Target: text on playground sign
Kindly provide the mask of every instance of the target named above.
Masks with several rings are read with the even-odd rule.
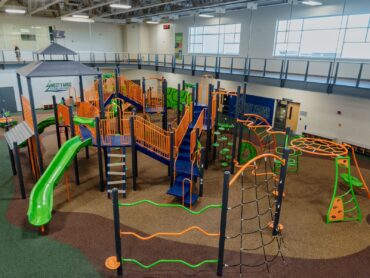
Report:
[[[50,80],[46,86],[46,88],[45,92],[60,92],[69,90],[69,89],[72,85],[72,83],[70,82],[52,82]]]

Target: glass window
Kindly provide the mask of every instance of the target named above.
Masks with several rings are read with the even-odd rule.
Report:
[[[359,29],[348,29],[345,36],[345,42],[365,42],[366,39],[367,29],[363,28]]]
[[[240,40],[241,24],[228,24],[226,25],[213,25],[194,27],[189,27],[189,43],[188,47],[189,53],[210,54],[222,54],[235,55],[239,54]]]
[[[316,17],[288,20],[278,20],[276,24],[276,29],[274,51],[274,56],[283,56],[287,55],[292,56],[332,58],[363,59],[369,59],[370,53],[369,47],[370,39],[370,14],[362,14],[360,15],[330,16]]]

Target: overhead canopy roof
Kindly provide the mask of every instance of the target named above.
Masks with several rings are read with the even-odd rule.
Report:
[[[33,62],[17,70],[17,74],[18,73],[23,76],[32,78],[39,77],[48,77],[69,76],[76,76],[97,75],[100,73],[93,68],[92,68],[78,62],[72,61],[36,61],[38,62]]]
[[[51,43],[50,45],[44,48],[37,51],[36,53],[42,55],[76,55],[77,53],[57,43]]]

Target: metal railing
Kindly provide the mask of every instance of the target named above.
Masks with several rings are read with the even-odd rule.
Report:
[[[68,59],[93,65],[106,64],[123,65],[132,66],[140,68],[144,66],[152,66],[157,70],[161,67],[171,68],[173,73],[177,70],[190,70],[193,74],[197,71],[206,72],[214,74],[216,78],[223,74],[227,74],[240,75],[246,77],[257,77],[275,79],[281,80],[283,86],[286,80],[326,84],[330,86],[337,85],[370,89],[370,63],[359,61],[310,59],[290,58],[258,58],[234,56],[188,55],[183,55],[179,60],[172,54],[133,53],[115,52],[97,52],[81,51],[74,55],[68,55]],[[50,60],[64,59],[67,57],[50,56],[52,55],[42,56],[30,51],[21,51],[21,55],[18,61],[14,51],[8,50],[0,50],[0,64],[23,64],[34,61],[47,59]]]

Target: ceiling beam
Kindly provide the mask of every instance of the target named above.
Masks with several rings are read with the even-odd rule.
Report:
[[[65,17],[80,13],[94,9],[105,6],[110,4],[115,3],[118,1],[116,0],[112,0],[110,1],[106,1],[102,3],[91,6],[78,10],[76,10],[67,14],[61,15],[64,17]]]
[[[32,15],[41,11],[43,11],[47,9],[51,6],[58,4],[63,0],[55,0],[47,4],[33,10],[28,12],[28,15]]]
[[[9,0],[0,0],[0,8],[4,6],[8,1]]]
[[[186,0],[172,0],[174,1],[162,2],[150,5],[142,6],[137,7],[112,13],[108,14],[104,14],[99,16],[101,18],[108,17],[116,15],[129,13],[132,12],[150,8],[162,6],[170,4],[176,4],[178,3],[188,1]]]

